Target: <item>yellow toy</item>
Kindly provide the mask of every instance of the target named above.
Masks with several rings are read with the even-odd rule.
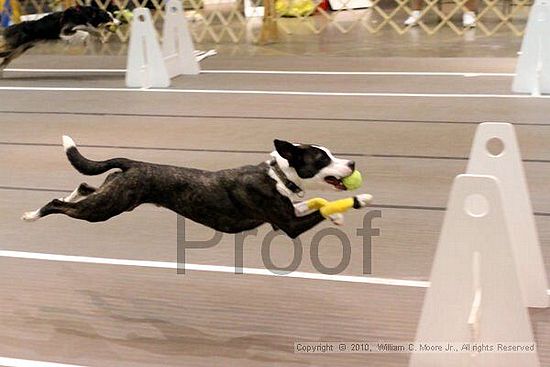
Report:
[[[339,225],[343,224],[343,217],[341,214],[352,208],[358,209],[365,206],[372,201],[372,195],[366,194],[362,194],[352,197],[331,201],[321,198],[314,198],[294,204],[295,212],[296,216],[303,216],[311,213],[316,210],[319,210],[322,216],[330,220]]]
[[[307,215],[317,210],[318,210],[324,218],[329,219],[334,223],[338,225],[343,224],[343,213],[352,208],[358,209],[367,205],[372,201],[372,195],[366,194],[356,195],[356,196],[333,201],[329,201],[323,198],[313,198],[302,202],[294,203],[295,215],[299,217]],[[347,190],[355,190],[362,186],[362,174],[356,169],[352,174],[342,179],[342,182]]]
[[[311,0],[276,0],[275,5],[275,9],[277,13],[281,16],[290,17],[298,17],[310,15],[314,12],[316,7],[315,3]]]

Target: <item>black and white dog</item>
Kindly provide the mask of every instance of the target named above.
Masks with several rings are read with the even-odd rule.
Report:
[[[5,67],[15,59],[38,43],[42,42],[64,40],[69,41],[76,36],[85,36],[91,34],[98,34],[101,28],[108,28],[113,25],[117,25],[121,22],[115,18],[108,12],[96,7],[88,6],[75,6],[59,12],[53,12],[37,20],[26,21],[10,26],[3,31],[0,38],[0,58],[4,58],[0,66],[0,76]]]
[[[51,214],[64,214],[74,218],[94,222],[104,221],[123,212],[130,211],[142,204],[149,203],[167,208],[185,217],[219,231],[230,233],[235,233],[255,228],[264,223],[269,223],[276,229],[280,229],[293,239],[326,219],[318,209],[301,216],[297,214],[293,200],[301,198],[307,189],[330,189],[340,191],[346,189],[340,180],[354,172],[355,163],[349,160],[336,158],[324,147],[313,145],[295,144],[279,140],[274,140],[275,150],[271,154],[271,159],[263,163],[218,171],[210,171],[149,163],[122,158],[116,158],[103,161],[92,161],[81,155],[70,137],[63,136],[63,145],[70,163],[81,173],[87,175],[98,175],[112,169],[119,169],[109,174],[99,189],[83,183],[66,198],[53,200],[38,210],[24,213],[22,220],[33,221]],[[353,197],[353,208],[357,209],[367,205],[372,196],[364,194]],[[336,222],[341,220],[341,213],[329,218]]]

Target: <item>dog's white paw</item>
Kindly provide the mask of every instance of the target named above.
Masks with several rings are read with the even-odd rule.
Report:
[[[301,201],[303,202],[294,203],[293,205],[295,210],[295,214],[297,217],[301,217],[306,215],[312,212],[313,211],[309,209],[307,201]]]
[[[37,210],[33,211],[26,212],[22,215],[21,219],[24,221],[28,222],[32,222],[37,220],[41,217],[40,214],[40,210]]]
[[[329,215],[329,219],[336,225],[343,225],[344,223],[344,215],[339,213],[335,213],[337,214],[333,214]]]
[[[361,195],[356,195],[355,198],[361,207],[367,206],[372,200],[373,198],[373,196],[369,194],[359,194]]]

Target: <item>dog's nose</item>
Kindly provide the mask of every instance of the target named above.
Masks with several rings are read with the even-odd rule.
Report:
[[[348,167],[353,171],[355,171],[355,162],[353,161],[349,161],[348,163]]]

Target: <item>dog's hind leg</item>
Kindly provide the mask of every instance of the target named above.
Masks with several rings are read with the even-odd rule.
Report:
[[[17,50],[14,50],[6,56],[4,58],[2,62],[1,64],[0,62],[0,76],[3,76],[4,69],[18,56],[21,54],[19,53],[18,55]]]
[[[59,200],[66,202],[75,202],[87,196],[92,194],[97,191],[97,188],[91,186],[85,183],[81,183],[72,193],[65,197]]]
[[[72,193],[65,197],[60,199],[61,201],[70,202],[75,202],[94,193],[99,190],[99,189],[90,185],[86,183],[81,183]],[[108,183],[117,177],[121,172],[114,172],[109,174],[101,186],[104,187]]]
[[[11,62],[29,49],[35,46],[33,45],[35,44],[26,44],[21,46],[20,46],[9,53],[4,59],[0,65],[0,76],[2,76],[4,70]]]
[[[96,222],[105,221],[123,212],[131,210],[137,206],[132,200],[124,200],[120,197],[113,197],[113,193],[101,190],[87,196],[82,200],[74,202],[68,202],[57,199],[51,201],[40,209],[33,211],[24,213],[21,219],[25,221],[35,221],[45,216],[52,214],[64,214],[71,217],[92,222]]]
[[[3,59],[8,56],[11,52],[9,47],[4,38],[5,37],[0,36],[0,58]],[[0,79],[3,75],[3,68],[0,68]]]
[[[3,59],[2,63],[0,63],[0,78],[4,77],[3,76],[4,70],[7,66],[9,64],[10,60],[8,60],[8,58],[10,54],[3,56],[2,55]]]
[[[41,208],[37,210],[24,213],[21,219],[30,222],[35,221],[45,216],[52,214],[64,214],[74,218],[94,222],[104,221],[123,212],[132,210],[143,202],[142,198],[143,192],[136,188],[140,183],[131,177],[128,181],[131,185],[124,185],[125,180],[123,179],[117,183],[117,179],[122,179],[124,172],[112,172],[105,180],[103,184],[98,188],[93,187],[84,183],[80,185],[75,192],[71,194],[65,199],[55,199],[50,202]],[[79,201],[74,195],[84,196]]]

